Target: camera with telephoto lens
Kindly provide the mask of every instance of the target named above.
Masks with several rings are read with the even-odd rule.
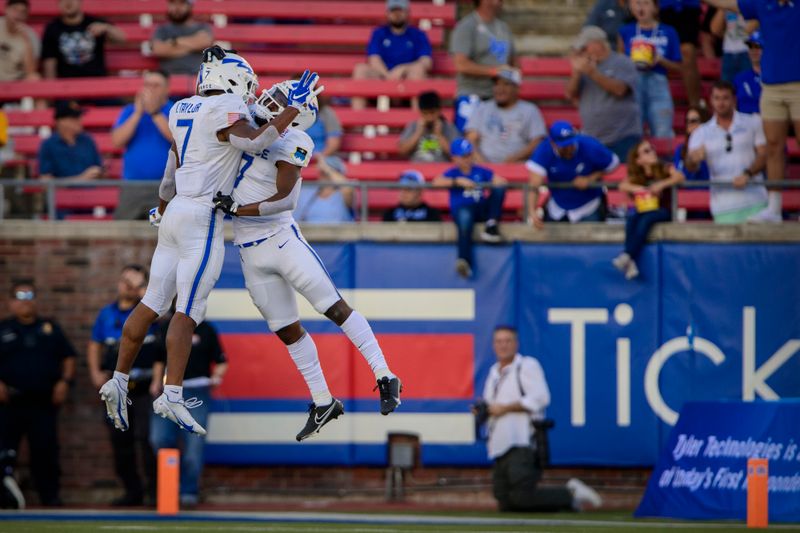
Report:
[[[553,428],[555,424],[552,419],[533,420],[532,423],[534,430],[534,436],[533,438],[535,445],[536,458],[539,468],[543,469],[549,466],[550,462],[550,457],[548,431]]]
[[[489,408],[488,403],[481,399],[479,399],[471,406],[474,411],[475,421],[476,427],[483,426],[488,421],[489,417]]]

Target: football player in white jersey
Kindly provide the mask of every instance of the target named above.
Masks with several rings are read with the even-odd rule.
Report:
[[[260,152],[276,140],[321,88],[315,90],[317,75],[306,72],[293,93],[284,113],[259,128],[252,122],[247,105],[254,101],[258,81],[248,62],[237,54],[213,47],[208,51],[197,78],[197,95],[179,101],[171,108],[169,122],[174,141],[159,191],[160,205],[150,213],[159,229],[158,243],[151,262],[151,275],[145,296],[128,318],[123,328],[116,370],[112,378],[99,390],[108,414],[118,429],[128,430],[127,407],[128,375],[150,325],[167,310],[177,293],[176,310],[167,332],[167,374],[164,392],[153,404],[154,411],[192,433],[205,434],[205,429],[196,422],[187,409],[193,406],[191,401],[184,403],[182,387],[183,376],[191,348],[192,334],[205,315],[207,297],[219,277],[224,255],[222,213],[215,208],[213,198],[216,191],[232,191],[242,151]]]
[[[312,155],[313,142],[303,130],[315,123],[317,106],[315,100],[296,119],[274,144],[260,153],[245,153],[233,195],[218,194],[216,206],[233,216],[235,243],[240,249],[246,286],[254,303],[269,325],[287,347],[290,355],[307,383],[313,399],[307,422],[296,437],[299,442],[315,434],[328,422],[344,413],[342,403],[331,395],[321,368],[315,343],[300,323],[295,291],[299,292],[317,311],[336,323],[359,350],[374,372],[380,396],[380,411],[385,416],[400,405],[401,382],[390,370],[381,349],[367,320],[344,301],[318,256],[302,235],[292,215],[301,187],[301,170],[308,165]],[[281,82],[265,92],[252,108],[257,122],[266,122],[284,109],[296,82]]]

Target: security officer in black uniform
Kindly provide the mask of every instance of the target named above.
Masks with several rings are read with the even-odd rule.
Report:
[[[65,401],[74,378],[76,352],[55,320],[38,317],[36,305],[36,290],[31,280],[13,282],[10,295],[10,308],[13,316],[0,322],[0,449],[17,450],[22,436],[27,435],[30,452],[32,477],[42,505],[49,506],[60,506],[59,487],[60,468],[57,423],[59,408]]]
[[[146,337],[133,369],[130,373],[128,398],[133,402],[128,407],[129,429],[123,432],[115,429],[112,424],[108,423],[114,458],[115,470],[124,487],[124,494],[110,503],[115,506],[137,506],[153,502],[155,494],[156,462],[150,442],[149,423],[153,400],[149,392],[154,378],[153,363],[162,357],[160,353],[162,345],[158,338],[158,327],[154,324]],[[88,346],[88,365],[92,382],[96,390],[109,380],[116,365],[123,325],[135,306],[139,303],[146,289],[148,278],[147,269],[136,264],[123,267],[117,286],[117,299],[99,311],[92,332],[92,338]]]

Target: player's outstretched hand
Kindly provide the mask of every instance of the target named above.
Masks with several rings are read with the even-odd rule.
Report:
[[[224,49],[218,45],[214,45],[204,49],[203,52],[203,62],[209,62],[213,59],[221,60],[225,57],[226,53]]]
[[[162,218],[161,214],[158,207],[154,207],[149,210],[149,221],[152,226],[157,227],[159,226]]]
[[[324,90],[324,86],[316,87],[319,77],[316,72],[312,73],[306,69],[298,82],[297,82],[288,94],[288,105],[300,109],[304,108],[308,102],[318,95]]]
[[[231,195],[223,195],[219,190],[214,199],[214,205],[216,209],[220,209],[225,213],[232,216],[236,216],[239,206],[233,199]]]

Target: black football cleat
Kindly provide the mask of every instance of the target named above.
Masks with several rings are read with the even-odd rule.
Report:
[[[344,410],[342,402],[334,398],[331,404],[318,407],[312,403],[309,407],[309,417],[304,428],[296,435],[296,440],[299,442],[306,439],[319,432],[324,425],[330,421],[344,414]]]
[[[392,378],[384,377],[377,381],[377,384],[374,390],[378,388],[380,396],[380,413],[385,416],[394,411],[397,407],[401,405],[400,394],[402,387],[401,381],[396,377]]]

